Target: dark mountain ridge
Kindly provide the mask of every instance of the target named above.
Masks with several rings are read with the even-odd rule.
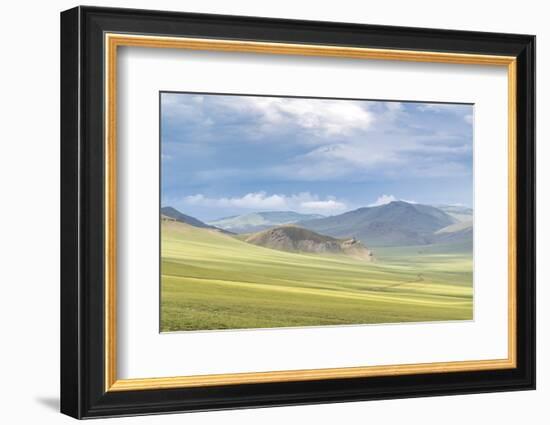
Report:
[[[431,243],[435,232],[456,222],[454,218],[440,209],[427,205],[409,203],[404,201],[395,201],[384,205],[371,207],[364,207],[335,216],[319,219],[303,221],[297,224],[301,226],[319,233],[339,238],[348,238],[355,237],[370,246],[392,246],[423,245]]]

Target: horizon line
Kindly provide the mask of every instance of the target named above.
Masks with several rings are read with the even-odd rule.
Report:
[[[214,219],[206,220],[194,215],[191,217],[199,219],[205,223],[219,221],[225,219],[251,214],[270,213],[275,213],[279,212],[284,213],[292,213],[304,215],[317,215],[325,217],[332,217],[344,214],[366,208],[373,208],[382,207],[394,203],[403,203],[411,205],[422,205],[437,208],[444,206],[449,207],[461,207],[471,209],[473,210],[473,207],[462,203],[425,203],[415,202],[398,199],[381,204],[362,206],[350,209],[334,214],[328,214],[328,215],[317,213],[304,213],[293,210],[252,210],[239,214],[235,214],[224,216]],[[159,211],[165,208],[172,208],[182,214],[189,215],[172,205],[165,204],[160,206]]]

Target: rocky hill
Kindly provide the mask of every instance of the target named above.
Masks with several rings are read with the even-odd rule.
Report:
[[[293,225],[282,225],[249,235],[245,240],[246,242],[260,246],[273,249],[290,252],[298,252],[322,254],[342,254],[367,261],[371,261],[373,257],[373,253],[359,241],[353,238],[345,239],[339,239],[328,236],[321,235],[312,231]]]

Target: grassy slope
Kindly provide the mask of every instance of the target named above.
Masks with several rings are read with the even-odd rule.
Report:
[[[472,309],[471,254],[449,251],[419,254],[414,248],[399,250],[383,249],[377,262],[369,263],[342,256],[328,256],[288,253],[255,246],[215,231],[195,228],[184,224],[164,222],[162,227],[161,331],[276,327],[471,319]]]

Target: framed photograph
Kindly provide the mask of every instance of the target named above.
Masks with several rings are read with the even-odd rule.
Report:
[[[61,412],[82,418],[535,389],[535,75],[535,36],[121,9],[78,7],[61,13],[61,189],[62,193],[61,366]]]

